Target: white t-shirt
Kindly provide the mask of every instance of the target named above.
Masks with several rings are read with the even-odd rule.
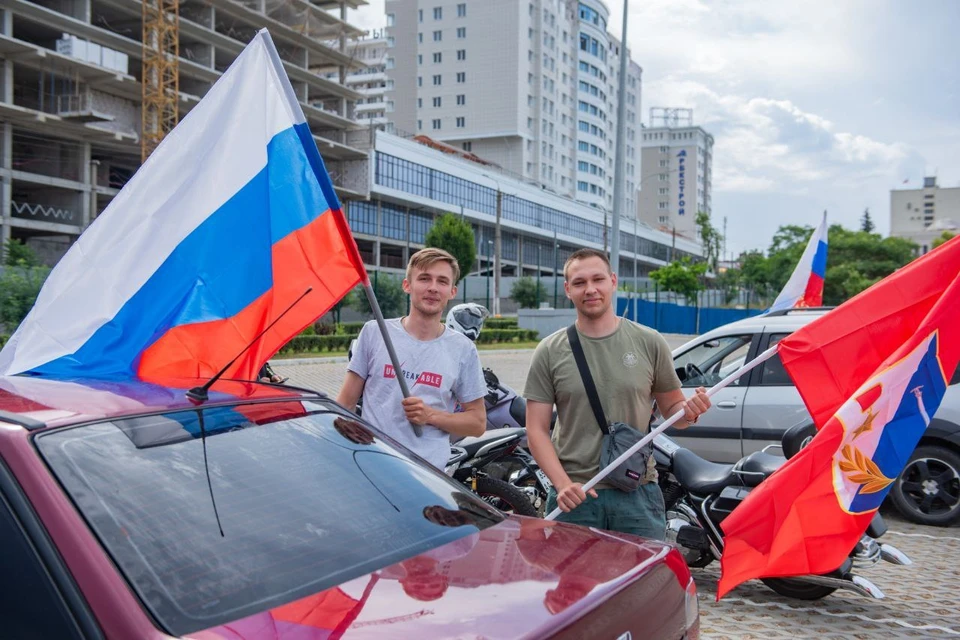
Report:
[[[462,404],[481,398],[486,394],[486,387],[476,347],[470,340],[461,334],[446,328],[440,336],[432,340],[421,341],[408,334],[398,318],[385,321],[411,395],[422,398],[427,406],[452,413],[458,402]],[[441,470],[445,467],[450,455],[449,432],[424,424],[422,436],[418,438],[407,420],[401,403],[403,396],[385,345],[376,322],[370,320],[362,328],[348,369],[365,380],[363,392],[363,418],[419,455]]]

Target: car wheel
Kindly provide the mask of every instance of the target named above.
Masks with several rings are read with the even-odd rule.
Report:
[[[909,520],[923,525],[946,526],[960,518],[960,455],[946,447],[934,445],[925,445],[917,448],[891,490],[891,499],[901,514]]]

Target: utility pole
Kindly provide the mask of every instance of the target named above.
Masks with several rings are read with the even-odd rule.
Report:
[[[493,315],[500,318],[501,262],[501,227],[502,205],[502,194],[498,183],[498,188],[496,196],[496,215],[494,245],[494,282]],[[522,265],[522,256],[520,256],[520,262]]]
[[[628,66],[627,39],[628,9],[629,0],[623,0],[623,16],[622,33],[620,45],[620,68],[617,119],[616,148],[614,174],[614,205],[612,231],[610,259],[614,273],[619,272],[620,237],[620,219],[623,213],[625,182],[624,176],[625,132],[626,79]]]

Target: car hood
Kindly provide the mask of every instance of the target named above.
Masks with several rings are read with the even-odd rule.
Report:
[[[670,619],[671,630],[665,637],[681,637],[684,626],[677,627],[677,606],[682,626],[683,592],[689,581],[689,571],[669,545],[630,536],[548,521],[513,516],[494,526],[327,590],[255,615],[190,635],[194,640],[311,640],[379,638],[537,638],[562,632],[583,637],[583,616],[610,604],[612,615],[590,616],[590,635],[618,636],[629,628],[629,617],[643,619],[649,632],[656,628],[651,619]],[[626,591],[633,591],[627,615],[621,596]]]

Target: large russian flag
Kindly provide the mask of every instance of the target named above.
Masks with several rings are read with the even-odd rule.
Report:
[[[818,307],[822,305],[822,300],[827,257],[827,240],[828,232],[827,228],[826,211],[820,224],[813,233],[793,273],[774,302],[769,311],[774,311],[799,307]]]
[[[288,340],[329,309],[367,275],[306,120],[268,32],[259,32],[203,99],[167,137],[94,224],[78,239],[49,276],[32,310],[0,353],[0,374],[30,373],[58,377],[140,378],[159,381],[171,377],[205,377],[215,374],[311,286],[312,290],[225,373],[228,378],[255,379],[259,367]]]

